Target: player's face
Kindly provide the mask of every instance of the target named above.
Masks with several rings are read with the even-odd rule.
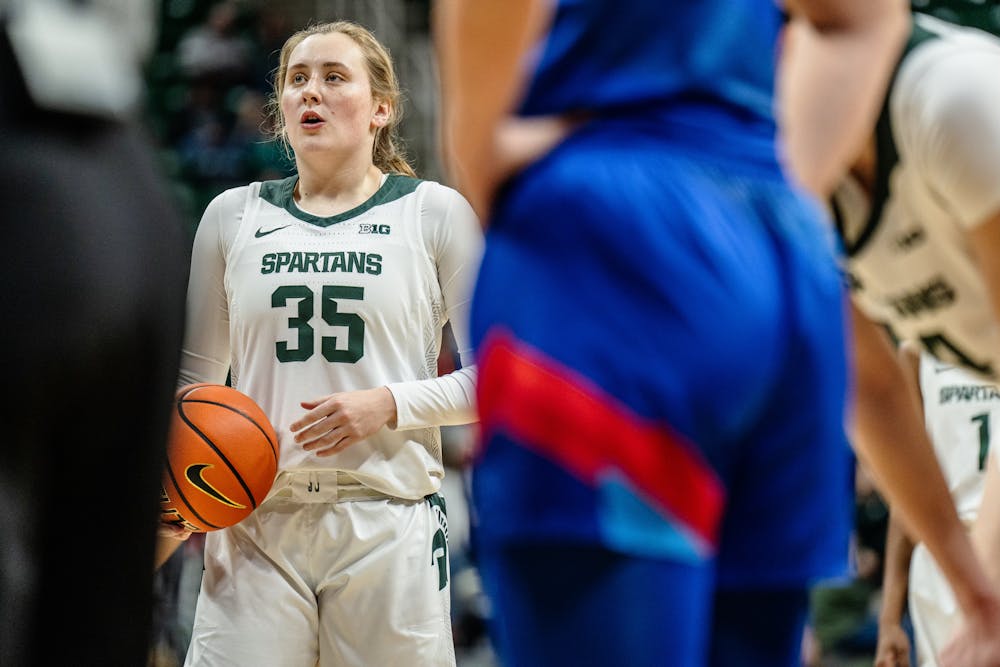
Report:
[[[374,101],[361,49],[351,38],[341,33],[311,35],[293,49],[289,57],[280,104],[290,145],[297,155],[312,151],[335,151],[339,153],[366,150],[370,153],[375,130],[387,120],[388,106]]]

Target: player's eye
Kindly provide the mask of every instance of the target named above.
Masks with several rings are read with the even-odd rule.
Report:
[[[343,79],[339,74],[330,72],[327,76],[327,80],[330,81],[342,81]]]
[[[306,80],[305,74],[298,73],[294,75],[291,79],[292,83],[299,84],[304,83]]]

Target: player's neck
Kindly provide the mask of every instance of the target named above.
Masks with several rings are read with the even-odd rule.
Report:
[[[380,187],[383,174],[368,160],[367,164],[355,165],[342,164],[333,169],[318,172],[310,168],[302,169],[300,164],[299,178],[294,191],[294,199],[299,208],[311,214],[323,217],[329,217],[349,210],[368,200]]]

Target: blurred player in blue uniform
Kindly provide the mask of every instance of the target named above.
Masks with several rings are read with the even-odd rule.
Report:
[[[496,606],[494,636],[506,665],[796,665],[810,582],[844,572],[849,526],[851,456],[844,432],[847,384],[845,301],[826,222],[808,191],[826,196],[873,125],[878,102],[905,32],[904,6],[894,3],[803,1],[793,23],[797,58],[786,66],[784,143],[777,140],[775,81],[783,17],[773,0],[693,2],[570,0],[554,3],[441,0],[436,21],[444,92],[443,139],[454,177],[490,226],[471,319],[480,371],[478,393],[484,443],[473,475],[478,554],[486,588]],[[934,469],[927,446],[915,459]]]

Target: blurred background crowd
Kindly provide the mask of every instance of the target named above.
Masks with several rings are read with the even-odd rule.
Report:
[[[162,0],[157,48],[147,67],[147,99],[144,116],[179,208],[194,229],[207,203],[223,190],[257,180],[281,178],[290,174],[294,165],[280,143],[273,138],[266,111],[279,49],[291,33],[309,23],[344,18],[366,25],[392,51],[404,92],[404,118],[401,131],[407,151],[420,177],[446,182],[437,151],[437,82],[433,64],[429,17],[432,0],[208,0]],[[849,581],[831,582],[814,590],[811,625],[803,650],[803,663],[809,667],[850,667],[873,664],[887,509],[862,469],[858,474],[854,552],[855,576]],[[449,506],[456,650],[460,667],[489,667],[495,664],[484,632],[490,609],[480,590],[469,545],[469,519],[464,499],[465,485],[464,466],[475,436],[474,428],[445,428],[446,463],[451,470],[444,491]],[[149,664],[164,667],[183,664],[201,573],[201,538],[196,534],[157,575],[157,636]],[[913,7],[949,21],[970,25],[1000,34],[1000,3],[995,0],[912,0]],[[442,366],[453,362],[444,354]]]

